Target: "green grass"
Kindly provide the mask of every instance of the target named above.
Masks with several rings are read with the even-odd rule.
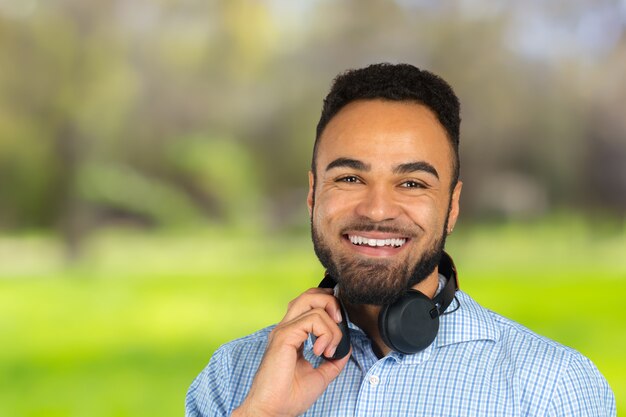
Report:
[[[57,241],[43,237],[0,238],[0,416],[182,416],[186,389],[220,344],[280,320],[288,301],[308,287],[316,285],[322,273],[307,237],[228,237],[229,233],[212,233],[140,235],[117,232],[102,234],[90,242],[80,263],[70,266],[65,265]],[[618,402],[618,411],[626,412],[626,363],[622,349],[626,344],[626,310],[621,305],[626,288],[626,239],[623,231],[596,236],[583,226],[492,226],[458,231],[449,241],[449,251],[455,256],[462,288],[487,307],[516,320],[538,332],[573,347],[591,358],[610,382]]]

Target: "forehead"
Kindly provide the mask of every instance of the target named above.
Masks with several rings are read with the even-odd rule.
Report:
[[[339,157],[349,157],[371,164],[373,168],[383,170],[395,165],[415,161],[426,161],[433,165],[440,174],[442,181],[452,176],[452,149],[445,130],[433,112],[427,107],[418,103],[375,100],[364,100],[350,103],[340,110],[330,121],[321,136],[317,156],[317,170],[323,170],[328,163]]]

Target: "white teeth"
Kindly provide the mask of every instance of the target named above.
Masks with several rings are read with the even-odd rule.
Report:
[[[349,239],[353,244],[358,245],[367,245],[373,247],[381,247],[386,246],[401,247],[407,240],[402,238],[384,239],[371,239],[356,235],[348,235]]]

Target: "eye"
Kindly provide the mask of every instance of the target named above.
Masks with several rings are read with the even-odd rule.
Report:
[[[335,181],[338,182],[353,183],[357,183],[361,182],[359,178],[355,176],[345,176],[340,178],[339,178]]]
[[[406,188],[426,188],[424,184],[417,181],[412,180],[408,180],[400,184],[401,187]]]

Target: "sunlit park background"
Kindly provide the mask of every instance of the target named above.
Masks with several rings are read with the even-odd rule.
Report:
[[[186,389],[220,344],[280,320],[288,301],[319,281],[323,272],[311,250],[305,201],[310,154],[321,103],[333,77],[340,71],[378,61],[407,62],[441,73],[455,88],[462,101],[461,176],[465,182],[460,223],[447,243],[459,269],[461,286],[484,305],[585,354],[595,362],[616,393],[619,413],[626,413],[626,151],[626,2],[622,0],[571,0],[510,2],[485,0],[308,1],[198,0],[0,0],[0,416],[182,416]]]

